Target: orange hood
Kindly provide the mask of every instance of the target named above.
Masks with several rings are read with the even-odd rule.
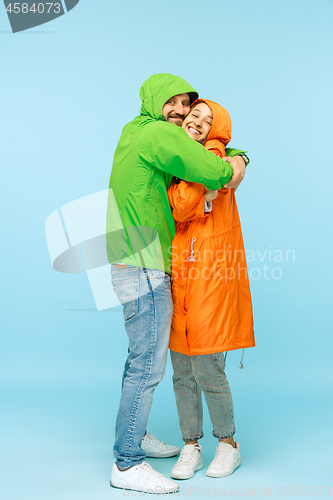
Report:
[[[213,122],[211,130],[208,136],[205,144],[205,148],[209,150],[216,149],[220,151],[222,157],[225,156],[225,146],[230,142],[231,138],[231,119],[229,114],[227,110],[223,107],[216,103],[212,101],[200,98],[196,100],[193,104],[199,102],[203,102],[207,104],[211,110],[213,114]]]

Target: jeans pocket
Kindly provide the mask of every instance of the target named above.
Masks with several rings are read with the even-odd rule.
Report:
[[[152,269],[147,269],[147,275],[154,289],[155,288],[163,284],[164,285],[168,284],[170,288],[171,286],[171,282],[170,275],[164,272],[164,271]]]
[[[123,316],[125,321],[132,319],[138,314],[139,290],[139,272],[138,268],[132,266],[124,269],[115,268],[115,269],[111,268],[112,284],[118,299],[123,306]]]

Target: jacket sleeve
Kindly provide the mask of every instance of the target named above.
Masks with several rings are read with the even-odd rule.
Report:
[[[250,163],[250,160],[247,154],[247,151],[243,151],[231,148],[226,148],[226,156],[233,157],[237,155],[242,155],[246,156],[249,161],[249,163],[247,165]]]
[[[189,137],[183,129],[165,121],[155,121],[143,126],[137,140],[138,153],[143,163],[179,178],[187,181],[202,184],[211,190],[221,189],[230,180],[233,174],[233,170],[230,164],[224,161],[219,157],[206,150],[203,146]]]
[[[168,189],[168,197],[174,219],[177,222],[184,222],[199,218],[205,217],[209,214],[205,212],[205,190],[203,185],[184,181],[182,180],[178,183],[173,179]]]
[[[238,155],[242,155],[246,156],[248,160],[248,164],[247,165],[249,164],[250,160],[246,153],[248,152],[244,151],[243,151],[231,148],[226,148],[225,152],[225,156],[233,157]],[[221,156],[221,155],[220,151],[216,148],[209,148],[208,150],[219,156]]]

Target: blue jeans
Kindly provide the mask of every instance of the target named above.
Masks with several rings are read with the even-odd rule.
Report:
[[[116,422],[114,453],[118,465],[124,468],[139,464],[145,459],[146,454],[140,447],[145,431],[152,403],[154,390],[163,377],[166,365],[173,308],[171,294],[170,276],[162,271],[130,266],[123,268],[116,268],[113,264],[111,268],[112,284],[119,300],[122,304],[126,331],[129,341],[128,356],[126,360],[123,374],[121,399]]]
[[[202,427],[203,423],[202,392],[204,393],[213,427],[213,436],[222,439],[230,438],[235,432],[233,400],[225,373],[225,361],[223,352],[212,354],[188,356],[171,350],[171,359],[174,371],[173,379],[174,389],[182,437],[185,442],[190,442],[203,437]]]

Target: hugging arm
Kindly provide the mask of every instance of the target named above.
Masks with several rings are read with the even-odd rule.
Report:
[[[228,189],[234,188],[236,190],[244,178],[245,173],[245,169],[248,164],[250,160],[244,152],[240,150],[230,148],[226,148],[226,155],[222,159],[227,162],[231,164],[234,173],[232,179],[223,186]],[[211,147],[210,151],[219,156],[220,156],[219,150]],[[244,157],[247,161],[245,163]]]
[[[209,214],[205,212],[205,189],[203,185],[195,183],[183,181],[177,182],[175,178],[174,178],[171,183],[167,192],[169,201],[174,219],[177,222],[184,222],[199,218],[205,217]]]
[[[221,189],[231,179],[234,173],[232,166],[227,162],[206,150],[203,146],[190,138],[183,129],[167,122],[158,121],[148,125],[143,128],[142,133],[138,139],[138,153],[140,156],[143,164],[152,165],[157,169],[171,175],[187,181],[202,184],[211,190]]]
[[[233,168],[234,172],[238,172],[238,175],[233,176],[233,177],[224,187],[228,189],[234,188],[236,190],[244,178],[245,173],[245,169],[249,162],[250,161],[247,155],[243,152],[239,150],[227,148],[226,151],[226,157],[223,158],[224,160],[229,162]],[[247,159],[246,163],[243,157]]]

